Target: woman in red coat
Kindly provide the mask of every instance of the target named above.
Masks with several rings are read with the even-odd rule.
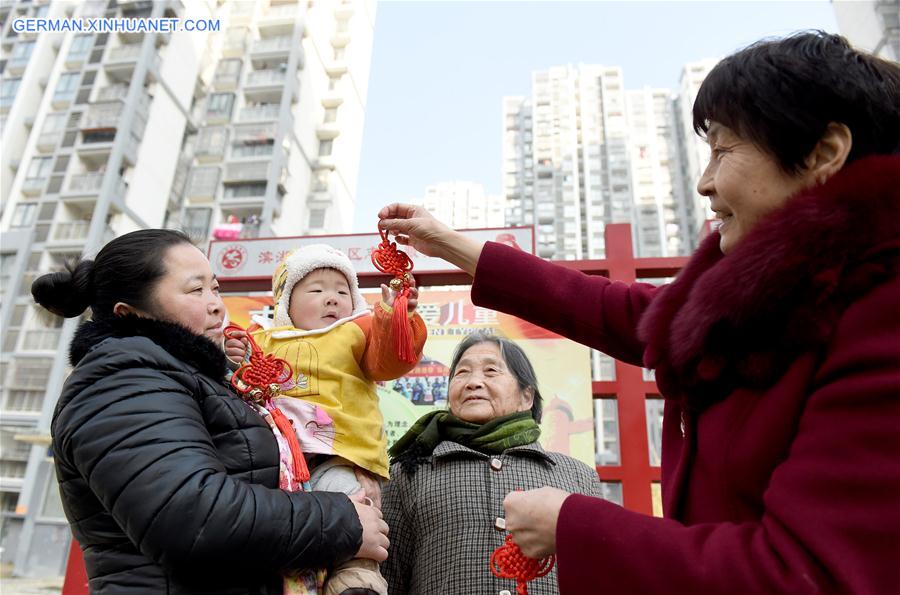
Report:
[[[631,363],[653,368],[666,402],[663,430],[662,482],[665,519],[651,518],[598,499],[545,488],[506,497],[507,526],[527,555],[557,554],[561,593],[774,593],[797,592],[900,593],[900,157],[893,155],[900,145],[900,67],[852,49],[842,37],[815,32],[755,44],[721,61],[703,83],[693,109],[695,129],[710,142],[711,160],[698,186],[722,225],[706,238],[672,285],[621,284],[570,270],[496,243],[478,244],[443,226],[418,206],[392,205],[380,211],[381,225],[423,253],[443,258],[474,275],[474,303],[514,314]]]

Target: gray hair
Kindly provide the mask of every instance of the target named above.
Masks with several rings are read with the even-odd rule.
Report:
[[[537,385],[537,378],[533,367],[528,357],[518,344],[508,339],[482,331],[477,331],[468,335],[457,347],[454,353],[449,373],[449,378],[453,378],[459,362],[466,351],[476,345],[484,343],[492,343],[496,345],[507,367],[515,378],[519,387],[523,392],[530,388],[534,393],[531,411],[533,419],[539,423],[542,416],[543,399]]]

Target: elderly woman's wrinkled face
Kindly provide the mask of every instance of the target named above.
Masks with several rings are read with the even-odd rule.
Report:
[[[490,341],[474,345],[465,351],[459,361],[449,385],[449,407],[451,412],[461,419],[474,423],[484,423],[492,419],[520,411],[530,410],[533,400],[533,392],[520,389],[517,380],[507,366],[497,344]]]
[[[698,184],[698,193],[710,198],[711,208],[722,223],[719,228],[721,251],[726,254],[734,248],[762,217],[781,206],[794,194],[812,184],[811,176],[803,173],[792,175],[782,170],[774,158],[723,125],[713,122],[709,127],[707,138],[711,151],[709,163]]]

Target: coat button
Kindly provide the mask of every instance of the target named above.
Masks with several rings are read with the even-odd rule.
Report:
[[[506,523],[504,518],[500,517],[496,517],[494,525],[494,528],[499,531],[505,531],[506,527]]]
[[[495,471],[499,471],[502,467],[502,463],[501,459],[495,457],[491,459],[490,464],[491,469]]]

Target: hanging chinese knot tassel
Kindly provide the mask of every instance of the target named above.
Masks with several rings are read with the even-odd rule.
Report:
[[[231,379],[231,383],[235,390],[244,398],[263,406],[271,415],[276,426],[287,442],[291,453],[294,479],[300,483],[309,482],[310,474],[297,435],[289,419],[276,407],[271,402],[272,397],[277,395],[281,385],[292,379],[293,371],[290,365],[284,360],[271,355],[265,355],[252,336],[237,325],[231,324],[224,329],[225,338],[240,338],[233,335],[238,331],[243,332],[250,349],[250,357],[234,373]]]
[[[388,286],[398,294],[393,304],[392,331],[398,342],[398,356],[400,360],[409,363],[415,363],[417,359],[413,343],[412,332],[407,310],[411,278],[409,274],[413,267],[412,261],[406,253],[398,249],[395,242],[389,241],[386,230],[379,229],[382,240],[378,247],[372,252],[372,262],[378,271],[394,276]]]

